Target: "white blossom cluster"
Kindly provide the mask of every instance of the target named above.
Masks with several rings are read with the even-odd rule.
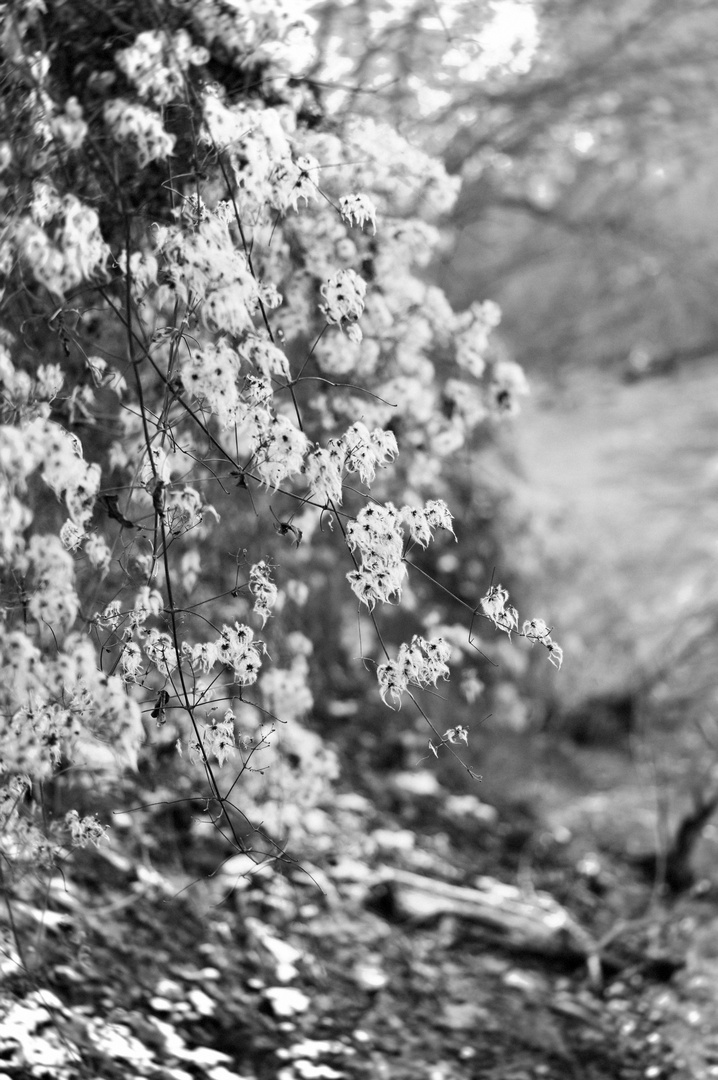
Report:
[[[325,504],[341,505],[343,496],[342,481],[344,472],[358,473],[363,483],[369,487],[374,480],[377,468],[388,465],[399,453],[394,433],[377,428],[370,431],[362,421],[355,421],[340,438],[330,440],[326,448],[317,447],[306,457],[305,472],[310,488],[310,495]]]
[[[486,353],[488,349],[491,331],[499,325],[502,313],[497,305],[491,301],[473,303],[466,311],[455,317],[456,333],[455,337],[456,357],[457,364],[478,379],[483,375],[486,365]]]
[[[164,160],[173,153],[176,137],[166,131],[159,113],[137,102],[132,102],[122,98],[114,98],[104,104],[104,119],[110,136],[117,145],[134,154],[141,168],[153,161]]]
[[[428,639],[415,634],[410,643],[402,643],[397,658],[377,667],[377,676],[382,700],[391,708],[400,708],[403,695],[411,685],[423,688],[431,685],[436,686],[440,678],[445,680],[449,678],[448,660],[451,654],[451,648],[443,638]]]
[[[217,517],[213,507],[204,504],[198,490],[186,484],[182,489],[177,489],[172,491],[165,507],[165,518],[168,530],[174,536],[179,536],[198,527],[203,522],[205,514],[209,512]]]
[[[286,354],[277,345],[263,337],[250,334],[239,347],[238,351],[241,357],[254,366],[262,379],[269,380],[275,377],[290,378],[289,364]]]
[[[72,632],[62,637],[62,624],[53,624],[55,649],[50,651],[41,648],[39,639],[29,623],[26,630],[0,631],[0,661],[4,672],[0,701],[7,722],[0,734],[0,772],[43,777],[51,775],[62,754],[78,760],[89,753],[91,761],[98,753],[106,764],[108,750],[125,762],[133,763],[143,735],[139,705],[126,693],[121,678],[106,675],[98,669],[94,647],[87,636]],[[70,591],[71,580],[53,582],[54,589]]]
[[[228,107],[213,88],[208,88],[205,92],[202,105],[203,123],[199,135],[200,141],[219,150],[223,150],[230,146],[237,147],[249,131],[241,111]]]
[[[32,523],[33,516],[32,511],[22,496],[26,489],[27,475],[26,450],[24,432],[17,428],[2,424],[0,428],[0,500],[3,510],[0,520],[0,565],[4,570],[11,566],[20,556],[24,548],[23,535]]]
[[[185,84],[185,72],[190,65],[200,66],[206,64],[210,57],[208,50],[201,46],[194,45],[187,31],[181,30],[172,35],[162,30],[151,30],[138,33],[133,44],[115,53],[115,62],[127,79],[133,85],[140,99],[148,99],[158,106],[166,105],[183,95]]]
[[[53,185],[44,181],[34,181],[30,214],[21,217],[12,225],[4,242],[8,258],[14,252],[35,281],[46,287],[53,296],[62,297],[85,280],[95,278],[106,279],[110,250],[102,236],[97,212],[72,194],[59,195]]]
[[[441,528],[453,533],[452,517],[444,500],[429,500],[422,509],[406,505],[399,510],[390,503],[383,506],[370,502],[346,528],[346,540],[350,550],[359,556],[360,562],[356,569],[347,575],[352,589],[362,603],[372,610],[378,602],[391,603],[400,600],[402,583],[407,571],[404,556],[404,537],[401,525],[405,523],[409,529],[410,539],[425,548],[432,538],[434,529]]]
[[[249,589],[254,599],[253,610],[261,619],[263,628],[270,616],[272,608],[276,602],[278,593],[277,587],[271,578],[271,569],[264,560],[251,566],[249,580]]]
[[[342,478],[346,459],[346,449],[341,439],[334,439],[326,448],[320,447],[314,448],[305,460],[304,470],[309,487],[309,496],[316,499],[323,505],[341,505],[343,496]]]
[[[0,381],[2,385],[3,399],[5,410],[11,409],[14,415],[30,419],[37,415],[47,417],[49,413],[48,404],[56,398],[62,387],[64,375],[59,364],[46,365],[42,363],[32,375],[25,371],[16,369],[12,362],[7,348],[0,341]]]
[[[290,208],[298,212],[300,202],[307,206],[311,200],[316,200],[321,190],[318,185],[319,173],[319,161],[310,154],[302,154],[294,160],[287,160],[278,167],[273,176],[274,202],[278,209],[285,211]]]
[[[225,624],[222,628],[222,635],[215,644],[216,656],[219,661],[233,669],[235,682],[242,686],[248,686],[256,682],[262,663],[262,656],[265,650],[263,643],[254,640],[254,632],[246,625],[235,623],[233,627]]]
[[[210,48],[219,43],[237,66],[243,68],[269,63],[286,79],[290,74],[297,74],[311,62],[312,50],[307,24],[290,0],[245,0],[241,3],[226,3],[221,0],[193,0],[189,6],[194,26]]]
[[[346,575],[352,590],[359,600],[372,610],[377,602],[390,603],[400,600],[402,584],[407,572],[403,557],[403,537],[400,526],[400,515],[392,504],[382,505],[372,502],[361,509],[354,521],[349,522],[346,528],[346,541],[350,550],[360,560],[358,568]]]
[[[371,432],[363,422],[357,421],[344,433],[343,440],[347,452],[345,465],[348,472],[357,472],[365,485],[369,486],[373,483],[377,467],[385,467],[399,454],[395,433],[376,428]]]
[[[170,634],[161,631],[152,626],[144,635],[144,652],[156,670],[162,675],[167,678],[177,666],[177,658],[174,643]]]
[[[512,631],[517,630],[519,617],[516,607],[508,604],[509,594],[507,590],[498,584],[490,587],[485,597],[481,599],[481,608],[485,616],[490,619],[494,626],[510,635]]]
[[[319,164],[313,157],[295,154],[291,133],[294,124],[291,112],[286,108],[266,106],[259,102],[228,102],[213,87],[206,89],[203,99],[203,122],[199,134],[199,141],[224,152],[235,187],[234,195],[240,215],[259,224],[271,220],[271,211],[297,210],[300,200],[305,204],[318,196],[317,180]]]
[[[258,282],[250,269],[246,255],[237,248],[230,231],[227,205],[222,203],[212,212],[195,199],[186,201],[185,207],[190,208],[196,219],[193,228],[187,229],[184,224],[165,230],[156,230],[155,236],[164,282],[158,299],[169,303],[200,304],[200,318],[209,332],[239,335],[254,329],[252,318],[257,310],[261,294]]]
[[[239,384],[241,358],[226,338],[220,337],[197,348],[192,349],[182,363],[182,380],[192,398],[217,417],[223,428],[236,423],[240,417],[241,403]]]
[[[28,604],[28,613],[38,622],[61,631],[69,629],[74,622],[79,610],[79,601],[74,586],[74,562],[71,556],[64,548],[58,535],[36,535],[31,537],[27,550],[27,558],[34,585]]]
[[[65,823],[69,830],[73,847],[85,847],[91,844],[97,847],[108,841],[107,826],[102,825],[95,815],[87,815],[81,818],[75,809],[66,812]]]
[[[27,555],[21,532],[32,522],[32,513],[22,499],[30,475],[40,464],[42,478],[58,497],[64,500],[71,519],[63,527],[55,549],[52,537],[48,539],[47,558],[53,550],[57,559],[63,558],[63,548],[75,548],[85,537],[85,528],[92,513],[101,478],[100,466],[85,462],[80,441],[53,421],[45,419],[40,409],[40,415],[19,426],[0,425],[0,495],[3,501],[3,515],[0,524],[0,561],[27,571]],[[44,586],[43,610],[48,613],[52,610],[51,589]],[[66,597],[59,605],[69,618],[70,611],[77,608],[77,600],[71,605]],[[52,391],[44,389],[45,378],[34,383],[43,395]],[[65,582],[72,580],[72,562],[63,576]],[[36,400],[26,411],[31,416],[38,411]],[[45,580],[46,575],[40,573],[38,580]]]
[[[37,438],[42,449],[42,478],[52,489],[58,497],[64,497],[70,519],[80,528],[84,528],[90,519],[101,481],[101,468],[95,463],[86,463],[80,441],[53,421],[36,420],[32,425],[33,435]]]
[[[321,307],[329,324],[335,324],[345,331],[350,340],[357,342],[361,340],[362,335],[357,323],[363,312],[366,293],[366,283],[350,268],[336,271],[321,287],[321,293],[325,303]]]
[[[403,506],[400,512],[400,519],[408,526],[411,540],[426,548],[433,537],[434,529],[441,528],[454,534],[452,516],[445,502],[439,499],[427,501],[423,507]]]
[[[254,447],[255,463],[253,467],[258,477],[268,488],[272,487],[276,489],[284,479],[300,471],[310,445],[307,436],[286,416],[267,409],[256,415],[256,437]]]
[[[535,618],[523,623],[522,630],[523,635],[531,641],[540,643],[548,650],[549,660],[558,670],[561,666],[563,661],[563,650],[551,637],[551,631],[544,620],[540,618]]]
[[[497,629],[504,631],[510,638],[512,632],[518,632],[519,618],[517,609],[508,603],[509,595],[507,590],[498,583],[490,587],[485,597],[481,599],[480,606],[483,613]],[[542,618],[534,618],[523,623],[520,633],[533,643],[538,642],[547,649],[550,661],[558,670],[561,666],[563,661],[563,650],[551,637],[550,629]]]
[[[355,223],[362,229],[366,223],[371,224],[373,234],[376,235],[376,207],[368,196],[364,194],[351,194],[353,195],[342,196],[339,201],[339,206],[342,219],[351,225]]]
[[[220,767],[235,756],[237,751],[234,713],[230,710],[226,710],[221,720],[214,720],[208,724],[198,724],[198,735],[191,735],[189,741],[189,758],[193,762],[215,759]]]

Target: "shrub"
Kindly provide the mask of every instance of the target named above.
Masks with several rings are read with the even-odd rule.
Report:
[[[450,643],[421,625],[426,576],[410,567],[437,535],[453,544],[454,523],[445,498],[454,458],[477,428],[514,412],[525,385],[520,369],[490,347],[500,312],[490,301],[455,316],[442,293],[419,276],[439,236],[434,222],[451,206],[457,187],[440,165],[378,120],[325,117],[317,89],[301,72],[312,51],[308,31],[283,3],[161,0],[150,5],[49,0],[6,5],[3,32],[1,194],[6,221],[0,246],[5,330],[0,348],[3,619],[0,636],[3,670],[1,749],[3,852],[15,867],[60,857],[73,846],[104,839],[99,821],[72,808],[54,822],[33,817],[30,796],[70,767],[101,785],[144,753],[172,746],[203,774],[213,823],[239,849],[246,847],[243,826],[276,790],[297,809],[325,796],[337,772],[331,749],[301,726],[312,709],[312,665],[322,661],[321,628],[309,626],[304,611],[320,608],[331,631],[344,641],[349,626],[389,708],[411,697],[431,728],[432,750],[455,752],[469,739],[466,727],[437,728],[418,696],[449,676]],[[543,645],[557,667],[562,654],[542,619],[520,622],[498,583],[466,612]],[[417,625],[409,639],[392,646],[380,628],[381,611],[403,601]],[[332,641],[325,652],[335,665],[319,682],[323,693],[345,660]],[[266,776],[267,750],[287,723],[283,749]],[[343,597],[327,592],[341,564]]]

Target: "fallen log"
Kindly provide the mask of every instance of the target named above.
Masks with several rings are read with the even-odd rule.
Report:
[[[597,989],[602,982],[604,973],[617,974],[628,969],[664,981],[683,965],[684,959],[662,951],[623,949],[619,952],[607,951],[609,946],[628,929],[639,924],[620,924],[598,942],[561,904],[545,892],[521,889],[486,876],[476,877],[472,887],[459,886],[434,878],[395,868],[386,868],[370,891],[370,904],[387,917],[420,925],[443,919],[468,921],[480,927],[482,935],[487,936],[496,944],[515,952],[531,953],[575,967],[585,965],[591,982]]]
[[[553,956],[574,956],[587,960],[598,953],[598,946],[568,911],[547,893],[523,891],[516,887],[489,877],[478,877],[472,887],[459,886],[396,868],[387,868],[374,887],[375,897],[384,892],[392,917],[417,923],[423,923],[449,916],[473,922],[497,934],[511,947]]]

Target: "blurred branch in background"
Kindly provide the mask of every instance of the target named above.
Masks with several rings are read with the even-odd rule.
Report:
[[[460,307],[483,295],[495,296],[504,310],[504,324],[521,363],[545,371],[584,362],[622,363],[638,345],[658,357],[681,355],[718,337],[712,300],[718,255],[715,242],[716,100],[718,77],[718,11],[702,0],[676,6],[664,1],[588,4],[566,0],[501,0],[482,3],[421,1],[399,4],[325,3],[311,9],[321,26],[317,77],[341,77],[343,89],[331,94],[332,108],[355,108],[396,118],[403,132],[441,156],[450,172],[462,177],[462,190],[451,220],[458,231],[442,262],[442,282]],[[342,56],[341,72],[332,70],[331,54]]]

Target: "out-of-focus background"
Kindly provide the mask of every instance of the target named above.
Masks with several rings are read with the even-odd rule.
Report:
[[[429,270],[457,308],[491,297],[503,310],[497,339],[527,372],[532,391],[520,415],[495,437],[498,454],[492,464],[477,455],[472,483],[477,491],[505,482],[512,506],[492,526],[500,535],[497,575],[514,579],[519,606],[547,615],[567,654],[559,677],[529,662],[498,691],[483,750],[521,732],[520,745],[534,753],[534,736],[629,760],[651,757],[652,779],[681,804],[699,787],[713,795],[718,738],[716,719],[716,557],[718,553],[717,309],[718,233],[716,229],[718,13],[711,3],[504,1],[483,4],[431,3],[320,4],[310,9],[319,21],[325,74],[336,109],[365,109],[392,117],[403,132],[438,154],[461,184],[456,205],[445,224],[443,251]],[[524,753],[511,746],[524,778],[531,769]],[[632,778],[629,768],[622,778],[637,791],[646,774]]]

